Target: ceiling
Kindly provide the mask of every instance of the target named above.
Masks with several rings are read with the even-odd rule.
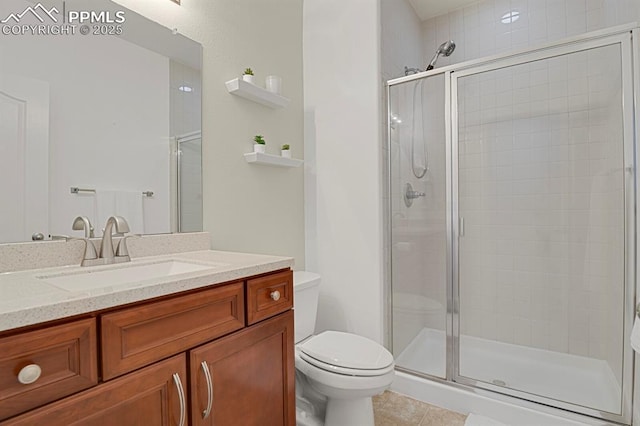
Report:
[[[423,21],[448,12],[465,6],[477,2],[477,0],[409,0],[419,18]]]

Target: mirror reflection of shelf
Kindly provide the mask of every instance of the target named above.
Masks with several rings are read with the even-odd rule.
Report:
[[[270,92],[263,88],[250,83],[246,82],[239,78],[236,78],[225,83],[229,93],[272,108],[282,108],[288,105],[289,99],[280,95]]]
[[[293,168],[301,166],[303,164],[303,160],[291,158],[287,158],[277,155],[267,154],[263,153],[252,152],[244,154],[245,160],[249,163],[280,167],[288,167]]]

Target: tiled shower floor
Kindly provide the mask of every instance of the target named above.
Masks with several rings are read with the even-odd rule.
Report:
[[[373,397],[373,401],[375,422],[375,426],[463,426],[467,416],[425,403],[387,390],[383,394]]]

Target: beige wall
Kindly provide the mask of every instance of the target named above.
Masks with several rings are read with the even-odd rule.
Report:
[[[303,158],[302,51],[302,1],[296,0],[183,0],[181,7],[168,0],[116,0],[121,4],[169,28],[177,28],[180,33],[203,44],[203,179],[204,229],[212,233],[212,248],[217,249],[295,256],[296,269],[304,269],[303,168],[287,169],[248,165],[242,154],[252,149],[251,138],[258,133],[265,136],[268,152],[279,153],[280,144],[290,144],[294,158]],[[259,84],[263,85],[265,76],[273,74],[281,76],[283,81],[283,95],[292,99],[287,109],[274,110],[228,94],[224,82],[239,76],[247,66],[253,69]]]

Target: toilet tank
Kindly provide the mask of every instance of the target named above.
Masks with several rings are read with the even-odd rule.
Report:
[[[312,335],[315,329],[316,317],[319,293],[320,275],[312,272],[302,271],[294,271],[293,275],[294,285],[294,307],[295,329],[295,342],[297,343]]]

